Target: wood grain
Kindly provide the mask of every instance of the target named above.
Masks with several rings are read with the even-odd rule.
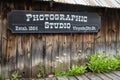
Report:
[[[7,22],[7,18],[5,18],[2,22],[2,37],[1,35],[2,39],[1,37],[2,41],[2,51],[1,49],[2,53],[2,66],[1,70],[2,70],[4,76],[7,77],[8,77],[8,70],[7,61],[7,57],[6,50],[7,42],[6,37],[7,39],[7,33],[6,35],[7,31],[7,24],[6,24]],[[14,49],[14,51],[15,51],[15,50]]]
[[[61,65],[60,69],[61,71],[65,71],[69,69],[70,67],[70,35],[68,34],[62,34],[60,35],[59,36],[59,65]],[[66,67],[66,65],[67,65],[67,66]]]
[[[120,19],[119,21],[120,17],[118,13],[116,16],[117,17],[116,20],[116,24],[117,28],[116,26],[117,36],[117,54],[120,55]],[[120,12],[120,11],[119,10],[119,12]]]
[[[47,34],[46,35],[46,48],[45,61],[45,69],[46,71],[45,72],[47,75],[51,73],[52,71],[51,72],[52,68],[51,70],[52,64],[52,52],[53,42],[52,37],[54,37],[50,34],[51,35]]]
[[[0,3],[0,76],[2,73],[1,69],[2,67],[1,63],[2,61],[2,3]]]
[[[69,80],[78,80],[73,76],[69,76],[71,77],[68,77]]]
[[[120,71],[113,71],[113,73],[119,76],[120,76]]]
[[[52,69],[52,75],[55,71],[55,67],[56,69],[57,64],[59,64],[57,60],[59,58],[57,58],[59,55],[58,49],[59,51],[58,43],[59,45],[58,40],[58,34],[52,34],[53,36],[52,40],[53,44],[52,49],[52,67],[51,65]]]
[[[83,75],[80,76],[84,79],[82,80],[89,80],[87,76]]]
[[[66,77],[57,77],[57,80],[70,80]]]
[[[85,74],[90,80],[103,80],[101,78],[97,76],[93,73],[90,72]]]
[[[112,79],[108,77],[101,73],[95,75],[99,76],[101,79],[108,80],[112,80]]]
[[[99,32],[95,34],[94,42],[96,42],[94,44],[95,48],[94,46],[95,53],[102,54],[100,53],[105,53],[106,51],[106,30],[105,32],[106,28],[105,25],[106,27],[106,19],[105,15],[106,17],[105,12],[101,11],[103,12],[99,12],[99,13],[101,17],[101,24]]]
[[[70,54],[71,58],[71,66],[74,65],[81,65],[79,64],[83,62],[81,61],[84,59],[80,60],[82,59],[80,58],[84,58],[82,53],[83,53],[82,45],[83,43],[82,34],[72,34],[71,37],[71,56]]]
[[[112,73],[104,73],[104,75],[105,75],[112,79],[113,80],[119,80],[119,77],[116,75]]]

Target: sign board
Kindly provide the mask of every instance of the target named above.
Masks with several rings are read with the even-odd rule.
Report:
[[[8,25],[10,30],[14,33],[89,33],[98,32],[98,31],[100,28],[101,20],[100,16],[96,13],[79,12],[57,12],[49,11],[51,12],[45,11],[29,11],[19,10],[15,10],[10,13],[9,12],[8,19]]]

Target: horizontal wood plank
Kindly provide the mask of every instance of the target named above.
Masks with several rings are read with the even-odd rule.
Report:
[[[78,80],[73,76],[69,76],[68,79],[71,80]]]
[[[112,72],[120,77],[120,71],[114,71]]]
[[[85,80],[80,76],[74,76],[78,79],[76,80]]]
[[[70,80],[66,77],[57,77],[57,80]]]
[[[112,80],[120,80],[120,77],[117,76],[112,73],[103,73],[110,78],[112,78]]]
[[[101,79],[108,80],[112,80],[112,79],[108,77],[101,73],[95,75],[99,76]]]
[[[97,76],[93,73],[89,72],[90,73],[85,73],[86,76],[91,80],[103,80],[101,78]]]

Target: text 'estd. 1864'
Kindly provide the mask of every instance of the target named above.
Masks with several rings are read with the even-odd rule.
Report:
[[[8,25],[10,30],[14,33],[89,33],[98,32],[98,31],[100,28],[101,19],[99,15],[96,13],[77,12],[57,12],[49,11],[51,12],[45,11],[27,11],[19,10],[15,10],[11,12],[8,16]]]

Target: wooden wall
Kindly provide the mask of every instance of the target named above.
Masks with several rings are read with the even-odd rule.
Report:
[[[34,2],[30,3],[26,2],[8,2],[10,3],[4,2],[0,2],[0,74],[4,74],[5,76],[9,76],[14,72],[19,70],[19,74],[23,77],[36,77],[36,74],[39,70],[40,69],[44,75],[45,76],[54,73],[55,69],[55,67],[59,67],[59,70],[62,71],[68,70],[73,64],[82,64],[85,60],[88,54],[99,53],[106,53],[106,55],[110,55],[119,54],[120,52],[120,9],[113,9],[89,7],[82,6],[76,5],[71,5],[65,4],[55,3],[54,2],[52,6],[48,1],[48,3],[40,2]],[[16,10],[45,11],[62,11],[83,12],[94,12],[98,13],[101,17],[101,25],[100,30],[98,33],[74,34],[71,33],[67,34],[17,34],[11,33],[11,31],[6,27],[8,27],[7,20],[7,14],[12,10]]]

